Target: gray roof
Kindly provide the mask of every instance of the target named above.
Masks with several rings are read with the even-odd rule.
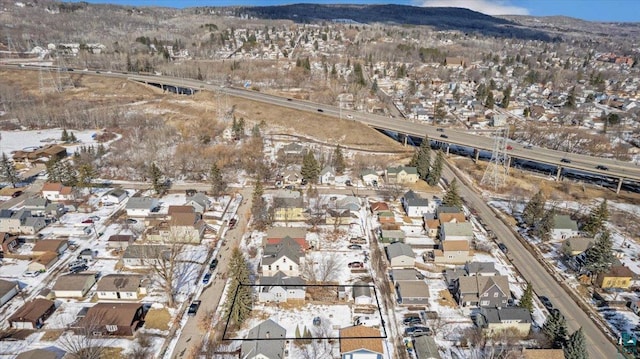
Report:
[[[394,269],[391,271],[391,275],[394,281],[409,280],[415,280],[417,279],[417,275],[418,273],[416,269]]]
[[[348,209],[352,211],[356,211],[360,209],[360,201],[357,197],[351,196],[346,196],[336,201],[336,204],[337,208],[344,209]]]
[[[468,274],[470,275],[487,273],[496,274],[495,263],[493,262],[469,262],[465,264],[465,268]]]
[[[335,170],[332,166],[325,166],[320,172],[320,176],[322,176],[328,173],[332,175],[335,175],[336,171]]]
[[[192,201],[197,203],[203,207],[208,208],[211,203],[211,202],[207,196],[203,193],[199,192],[194,195],[186,198],[186,202],[188,203]]]
[[[49,201],[45,198],[41,197],[33,197],[31,198],[27,198],[24,202],[24,207],[27,208],[31,209],[36,208],[40,208],[45,209]]]
[[[572,237],[565,240],[564,245],[571,251],[575,251],[584,252],[596,243],[594,238],[582,237]]]
[[[156,198],[146,197],[133,197],[128,200],[126,205],[126,209],[151,209],[158,205],[158,201]]]
[[[420,280],[406,280],[398,281],[397,284],[400,295],[403,299],[418,298],[428,298],[430,294],[429,293],[428,285],[424,281]]]
[[[0,297],[4,296],[5,294],[9,292],[17,286],[17,282],[15,281],[10,281],[2,279],[0,279]]]
[[[54,346],[50,346],[45,348],[41,348],[25,351],[19,354],[15,359],[62,359],[66,355],[66,351]]]
[[[577,223],[576,221],[572,220],[570,216],[568,215],[557,215],[559,214],[553,216],[553,228],[556,229],[567,229],[571,230],[576,231],[578,230]]]
[[[381,230],[382,237],[385,238],[401,238],[401,239],[405,238],[405,234],[404,231],[400,230]]]
[[[401,256],[408,256],[415,259],[415,254],[411,247],[407,244],[400,242],[396,242],[387,246],[386,249],[388,255],[390,259],[395,258]]]
[[[461,277],[463,277],[467,275],[467,273],[465,269],[460,267],[455,267],[457,268],[449,268],[445,270],[444,275],[445,278],[448,284],[453,284],[454,281]]]
[[[126,195],[128,193],[124,190],[119,188],[114,188],[116,189],[113,189],[104,194],[104,196],[113,196],[117,198],[118,198],[124,194]]]
[[[129,292],[133,292],[137,291],[140,285],[143,276],[135,275],[115,274],[111,274],[105,276],[101,278],[97,285],[97,291],[106,291]]]
[[[442,230],[445,235],[445,241],[447,236],[473,236],[473,228],[471,223],[467,222],[458,223],[456,222],[447,222],[442,224]]]
[[[270,359],[279,359],[284,357],[285,340],[273,340],[277,338],[286,338],[286,330],[281,326],[272,320],[268,319],[250,330],[249,331],[245,339],[272,339],[272,340],[243,340],[241,348],[242,358],[253,358],[260,355]]]
[[[438,349],[438,347],[433,336],[421,336],[414,338],[414,348],[419,359],[441,359]]]
[[[481,294],[485,292],[494,285],[498,287],[505,295],[509,295],[510,291],[507,277],[502,275],[496,276],[482,276],[460,277],[458,280],[459,285],[458,285],[460,293],[472,293]]]
[[[276,286],[287,286],[287,288],[292,288],[299,289],[303,287],[307,282],[299,277],[289,277],[279,271],[273,276],[264,276],[260,278],[259,283],[262,287],[262,291],[267,291]]]
[[[288,236],[292,238],[306,238],[307,229],[303,227],[271,227],[267,230],[267,234],[265,238],[283,238]]]
[[[302,249],[298,243],[293,239],[289,237],[285,237],[278,244],[274,245],[269,245],[269,244],[264,247],[264,255],[262,259],[262,265],[269,265],[273,263],[277,260],[283,257],[286,257],[291,260],[298,264],[300,263],[300,259],[303,255],[302,253]]]
[[[24,222],[24,226],[28,226],[26,227],[33,226],[31,227],[35,226],[40,223],[40,224],[44,226],[45,222],[44,218],[42,217],[27,217]]]
[[[460,209],[460,208],[453,206],[440,206],[436,208],[436,215],[438,215],[441,213],[459,213],[463,212]]]
[[[412,190],[409,190],[408,192],[404,194],[403,199],[406,204],[411,207],[425,207],[429,206],[429,201],[426,199],[421,197]]]
[[[160,254],[168,249],[168,247],[163,245],[129,245],[126,249],[123,255],[123,258],[135,258],[146,259],[159,258]]]
[[[484,319],[486,323],[499,323],[508,322],[531,323],[532,321],[531,315],[528,309],[524,308],[516,307],[507,307],[505,308],[481,308],[480,314]]]
[[[283,197],[274,197],[274,207],[277,208],[303,208],[304,206],[304,202],[302,197],[291,198]]]
[[[365,169],[360,172],[361,177],[363,177],[369,175],[374,175],[378,176],[377,172],[375,170],[369,169]]]
[[[352,290],[353,298],[362,297],[360,296],[372,297],[370,284],[363,282],[355,282],[353,288],[352,286]]]
[[[88,279],[91,278],[95,279],[95,273],[88,273],[83,273],[68,274],[59,276],[56,282],[52,288],[55,291],[80,290],[82,290],[87,282]],[[95,283],[95,280],[92,281]]]
[[[407,174],[417,174],[417,168],[415,167],[403,166],[399,166],[397,167],[388,167],[387,170],[387,174],[391,174],[396,175],[402,171],[404,170]]]

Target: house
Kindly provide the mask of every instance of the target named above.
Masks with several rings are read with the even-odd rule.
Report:
[[[68,240],[64,239],[46,239],[44,240],[38,240],[35,244],[32,250],[32,254],[38,256],[36,255],[41,255],[47,252],[53,252],[59,254],[57,255],[62,255],[66,251],[68,247]]]
[[[46,222],[44,217],[26,217],[23,223],[20,227],[20,233],[29,235],[33,235],[37,233],[46,226]]]
[[[401,200],[402,205],[405,212],[409,217],[421,217],[425,213],[431,212],[435,210],[435,206],[426,199],[421,197],[412,190],[405,193]]]
[[[390,275],[394,284],[397,284],[398,281],[403,281],[416,280],[420,278],[424,278],[417,270],[413,268],[409,269],[404,268],[400,269],[397,268],[390,271]]]
[[[506,307],[510,295],[510,291],[508,283],[508,277],[500,275],[498,276],[485,276],[459,277],[455,284],[455,296],[460,306],[465,307],[471,306],[490,307]]]
[[[45,146],[40,147],[32,151],[24,151],[20,150],[13,152],[13,157],[14,161],[19,162],[31,163],[36,162],[46,163],[49,160],[54,159],[64,159],[67,155],[67,151],[65,147],[55,144],[50,144]]]
[[[192,206],[196,213],[202,214],[210,209],[212,205],[212,203],[206,195],[202,192],[198,192],[192,196],[188,196],[186,199],[186,205]]]
[[[476,317],[476,324],[485,331],[487,335],[492,336],[506,330],[511,330],[523,337],[528,335],[531,329],[532,319],[529,309],[517,307],[504,307],[492,308],[482,307]]]
[[[304,214],[305,209],[304,202],[302,197],[292,198],[274,197],[273,201],[274,211],[274,221],[304,221],[306,218]]]
[[[53,266],[57,262],[59,257],[58,253],[54,252],[45,252],[39,256],[27,266],[28,271],[45,271]]]
[[[468,276],[473,276],[477,275],[486,276],[493,276],[498,273],[495,267],[495,262],[466,262],[464,268]]]
[[[448,240],[444,241],[440,241],[439,249],[433,251],[434,258],[434,262],[439,264],[443,263],[448,264],[463,264],[471,260],[472,260],[473,254],[471,250],[469,241],[465,240]]]
[[[441,206],[443,205],[436,207],[436,212],[435,210],[436,218],[440,219],[440,216],[445,213],[462,213],[461,209],[457,207],[453,206]]]
[[[46,212],[46,209],[50,202],[47,198],[41,197],[32,197],[26,199],[23,204],[23,209],[30,211],[32,215],[39,216],[44,216]]]
[[[351,223],[351,213],[349,209],[327,209],[325,217],[325,223],[331,225],[347,225]]]
[[[68,211],[64,204],[60,203],[49,203],[45,209],[45,216],[49,218],[54,218],[58,219]]]
[[[108,238],[107,243],[107,248],[114,249],[125,249],[134,242],[135,238],[133,235],[127,234],[119,234],[117,235],[112,235]]]
[[[566,256],[570,257],[574,257],[579,255],[585,252],[595,244],[595,239],[587,237],[572,237],[566,239],[563,243],[562,247],[562,251]]]
[[[278,272],[273,276],[264,276],[259,279],[259,285],[258,302],[277,302],[300,301],[304,301],[306,293],[306,282],[299,277],[287,277],[283,272]]]
[[[564,350],[562,349],[533,349],[523,348],[522,353],[522,358],[525,359],[565,359]]]
[[[74,191],[72,187],[65,186],[61,183],[55,182],[46,182],[43,186],[41,191],[43,197],[53,202],[64,201],[71,201],[75,199]]]
[[[396,282],[395,286],[399,296],[400,304],[406,306],[429,306],[429,288],[425,281],[421,280],[413,280],[401,280]]]
[[[342,198],[341,198],[336,201],[336,208],[339,209],[347,209],[353,212],[359,211],[361,206],[360,203],[360,199],[354,196],[346,196]]]
[[[382,359],[384,354],[383,344],[381,334],[379,329],[362,325],[357,326],[353,326],[340,329],[339,333],[340,339],[339,339],[341,359]]]
[[[556,214],[553,218],[553,223],[551,232],[552,234],[552,238],[556,240],[563,240],[568,238],[577,236],[579,234],[578,229],[577,222],[571,219],[570,215],[562,215]]]
[[[267,231],[266,235],[263,239],[262,245],[276,245],[280,243],[284,238],[288,237],[294,240],[303,250],[307,250],[310,246],[306,240],[307,229],[303,227],[270,227]]]
[[[305,147],[296,142],[295,142],[282,146],[282,152],[287,155],[302,155],[304,150],[305,150]]]
[[[413,345],[414,349],[417,359],[441,359],[439,352],[438,347],[433,336],[420,336],[413,339]]]
[[[372,202],[370,205],[370,209],[372,214],[378,212],[390,211],[390,209],[387,203],[385,202]]]
[[[382,230],[380,231],[381,239],[380,237],[381,242],[385,243],[404,242],[405,238],[405,234],[404,231],[400,230]]]
[[[356,305],[368,305],[373,304],[373,299],[371,291],[371,287],[368,283],[362,282],[355,282],[352,288],[352,296]]]
[[[273,276],[280,271],[286,275],[292,277],[297,277],[300,273],[300,267],[303,261],[304,255],[301,247],[295,241],[285,238],[277,245],[269,245],[265,246],[261,265],[263,276]]]
[[[415,254],[412,249],[409,245],[402,242],[395,242],[390,244],[385,248],[388,259],[392,268],[400,268],[413,267],[415,263]]]
[[[285,357],[285,346],[286,330],[281,326],[272,320],[268,319],[249,330],[248,334],[242,342],[241,349],[241,357],[244,359],[281,359]]]
[[[96,277],[95,273],[90,273],[82,272],[84,273],[68,274],[59,276],[54,285],[52,290],[57,298],[83,298],[93,286],[96,282]]]
[[[447,222],[445,223],[441,223],[439,237],[442,242],[450,240],[463,240],[469,242],[473,240],[473,228],[470,222],[465,222],[461,223],[451,222]]]
[[[30,234],[34,234],[46,226],[46,223],[44,217],[34,217],[29,210],[22,209],[13,213],[11,210],[3,210],[0,214],[0,232]]]
[[[466,218],[464,213],[460,212],[456,213],[450,213],[443,212],[439,213],[437,218],[441,224],[444,223],[461,223],[466,222]]]
[[[332,166],[326,166],[320,171],[319,178],[319,183],[322,184],[334,184],[335,182],[336,171],[335,170]]]
[[[18,237],[19,236],[12,235],[9,233],[4,232],[0,232],[1,244],[1,251],[5,254],[9,253],[13,253],[17,248],[19,246]]]
[[[364,169],[360,174],[360,176],[364,184],[368,186],[376,186],[380,183],[380,179],[376,171],[368,169]]]
[[[618,266],[612,266],[608,272],[599,274],[596,279],[596,284],[601,288],[618,288],[625,289],[629,288],[633,279],[635,278],[636,274],[627,267],[623,265]]]
[[[94,336],[104,336],[108,335],[123,336],[133,336],[136,329],[143,324],[144,318],[146,314],[142,304],[138,303],[98,303],[87,310],[86,315],[73,325],[71,329],[77,334],[82,335],[88,333]]]
[[[128,193],[122,189],[117,188],[108,191],[100,198],[100,202],[104,205],[116,205],[121,203],[128,197]]]
[[[50,346],[50,347],[34,349],[25,351],[22,352],[15,357],[15,359],[63,359],[67,353],[63,350],[59,348]]]
[[[17,295],[19,291],[18,282],[0,279],[0,307],[4,305],[16,295]]]
[[[445,66],[448,68],[462,68],[466,66],[466,62],[464,58],[458,57],[446,57],[445,62]]]
[[[393,212],[389,211],[381,211],[377,213],[378,217],[378,221],[379,221],[381,225],[386,224],[395,224],[395,216]]]
[[[149,197],[133,197],[129,199],[125,207],[128,217],[148,217],[155,208],[159,206],[159,202],[158,199]]]
[[[282,178],[285,182],[287,184],[300,184],[302,179],[302,177],[299,169],[286,169],[282,174]]]
[[[55,302],[47,299],[38,298],[31,301],[27,302],[14,313],[8,320],[12,329],[40,329],[43,325],[45,320],[50,317],[56,309]]]
[[[171,218],[168,223],[169,229],[169,234],[165,240],[169,240],[177,238],[181,238],[180,243],[184,243],[199,244],[204,236],[206,224],[201,218],[201,214],[193,212],[191,213],[175,213],[171,215]]]
[[[398,167],[391,167],[387,168],[386,173],[386,179],[388,183],[393,184],[409,184],[418,182],[419,178],[416,167],[400,166]]]
[[[139,275],[117,274],[109,274],[101,278],[98,282],[96,292],[99,300],[118,300],[122,299],[127,300],[136,300],[140,297],[146,295],[147,291],[146,286],[143,285],[143,277]]]
[[[139,266],[150,266],[159,262],[162,258],[167,256],[168,247],[163,245],[129,245],[125,250],[122,259],[124,267]]]
[[[424,228],[427,233],[427,236],[431,238],[436,238],[438,235],[440,225],[440,221],[436,219],[424,219]]]

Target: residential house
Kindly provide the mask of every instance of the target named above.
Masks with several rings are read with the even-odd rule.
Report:
[[[372,294],[371,285],[367,283],[363,282],[355,282],[352,288],[352,296],[356,305],[368,305],[373,304],[374,300]]]
[[[461,209],[455,206],[445,206],[441,205],[437,207],[435,213],[437,218],[439,219],[442,214],[447,213],[462,213]]]
[[[114,249],[125,249],[134,242],[135,238],[132,234],[119,234],[117,235],[112,235],[108,238],[107,243],[107,248]]]
[[[303,250],[307,250],[310,246],[306,240],[307,229],[303,227],[270,227],[267,231],[266,235],[263,239],[262,245],[276,245],[280,243],[284,238],[288,237],[294,240]]]
[[[440,224],[440,221],[436,219],[424,219],[424,228],[427,233],[428,238],[435,238],[438,236]]]
[[[40,349],[41,348],[24,351],[17,355],[14,359],[63,359],[67,353],[62,349],[52,346],[44,348]]]
[[[303,151],[305,150],[305,147],[300,144],[296,142],[294,142],[283,146],[282,149],[283,153],[287,155],[303,155]]]
[[[552,230],[551,231],[553,240],[562,240],[573,237],[577,236],[579,234],[578,229],[577,222],[571,219],[570,215],[562,215],[556,214],[553,218]]]
[[[637,275],[627,267],[623,265],[619,266],[612,266],[607,273],[599,273],[596,279],[596,284],[601,288],[617,288],[626,289],[630,287],[632,281]]]
[[[41,191],[43,197],[53,202],[66,201],[71,201],[75,199],[73,188],[68,186],[65,186],[60,183],[46,182],[43,186]]]
[[[45,252],[39,256],[28,265],[27,270],[30,271],[45,271],[52,267],[59,259],[59,254],[55,252]]]
[[[380,179],[376,171],[368,169],[364,169],[360,174],[362,180],[365,185],[370,186],[376,186],[380,183]]]
[[[110,190],[100,197],[100,202],[104,205],[116,205],[121,203],[128,197],[128,193],[122,189],[117,188]]]
[[[445,62],[445,66],[448,68],[462,68],[466,66],[466,62],[464,58],[458,57],[446,57]]]
[[[492,308],[482,307],[476,317],[476,322],[479,327],[483,329],[487,335],[492,336],[506,330],[511,330],[523,337],[527,336],[531,330],[532,318],[529,309],[517,307],[502,307]]]
[[[306,282],[299,277],[287,277],[283,272],[278,272],[273,276],[262,276],[259,280],[259,285],[258,301],[263,302],[275,302],[304,301],[306,293]]]
[[[451,222],[447,222],[445,223],[441,223],[439,237],[442,242],[447,241],[461,240],[469,242],[473,240],[473,228],[470,222],[465,222],[461,223]]]
[[[370,209],[372,214],[381,212],[390,211],[390,209],[387,203],[385,202],[372,202],[370,205]]]
[[[438,346],[433,336],[420,336],[413,339],[413,345],[415,354],[418,359],[441,359],[439,352]]]
[[[508,277],[500,275],[498,276],[481,276],[461,277],[456,281],[455,288],[455,296],[460,306],[465,307],[473,306],[488,307],[506,307],[510,295],[510,291],[508,283]]]
[[[96,292],[99,300],[136,300],[147,294],[147,289],[143,282],[143,277],[139,275],[119,274],[109,274],[101,278],[98,282]]]
[[[32,215],[39,216],[44,216],[46,212],[46,209],[50,202],[47,198],[41,197],[32,197],[26,199],[23,204],[23,209],[30,211]]]
[[[68,248],[68,240],[64,239],[46,239],[44,240],[38,240],[35,244],[32,250],[32,254],[37,256],[43,254],[47,252],[53,252],[59,254],[57,255],[62,255]]]
[[[11,281],[3,279],[0,279],[0,307],[4,305],[16,295],[17,295],[19,291],[18,282],[16,281]]]
[[[495,267],[495,262],[466,262],[464,268],[468,276],[473,276],[477,275],[486,276],[493,276],[498,273]]]
[[[285,357],[286,331],[284,328],[272,320],[268,319],[249,330],[248,334],[242,342],[241,349],[241,357],[244,359],[281,359]]]
[[[274,221],[282,221],[286,222],[291,221],[303,221],[306,219],[304,214],[305,210],[303,199],[302,197],[292,198],[274,197]]]
[[[68,211],[64,204],[60,203],[50,203],[46,206],[45,211],[45,217],[58,219]]]
[[[299,169],[286,169],[282,174],[282,178],[286,184],[290,184],[296,185],[301,183],[302,179],[302,177]]]
[[[18,236],[16,236],[6,232],[0,232],[1,246],[1,251],[3,254],[12,253],[18,248],[19,244],[18,240]]]
[[[125,267],[138,266],[150,266],[160,261],[168,256],[169,247],[162,245],[134,245],[130,245],[126,248],[122,258],[123,264]]]
[[[349,209],[327,209],[325,217],[325,223],[331,225],[347,225],[351,223],[351,213]]]
[[[8,320],[12,329],[39,329],[44,325],[44,321],[51,316],[56,309],[55,302],[51,300],[39,298],[34,299],[34,300],[27,302],[14,313]]]
[[[442,213],[438,213],[438,217],[437,218],[441,224],[444,223],[460,223],[467,222],[466,219],[465,214],[461,212],[456,213],[452,213],[440,212]]]
[[[381,239],[380,237],[381,242],[385,243],[404,242],[405,238],[405,234],[404,231],[400,230],[382,230],[380,231]]]
[[[378,217],[378,220],[381,225],[390,224],[395,224],[396,222],[394,213],[390,211],[381,211],[377,213]]]
[[[34,217],[29,210],[22,209],[15,212],[8,210],[3,210],[0,214],[0,232],[18,233],[27,234],[34,234],[46,226],[46,223],[44,217]]]
[[[208,211],[212,207],[212,203],[206,195],[202,192],[198,192],[192,196],[188,196],[186,199],[186,205],[189,205],[193,207],[196,213],[203,214]]]
[[[320,184],[328,184],[330,185],[335,183],[336,172],[334,168],[331,166],[325,166],[320,172],[319,176],[319,180],[318,180]]]
[[[414,268],[407,269],[409,268],[398,268],[390,270],[390,275],[394,284],[397,284],[398,281],[404,281],[421,279],[425,278]]]
[[[401,280],[396,282],[395,286],[399,296],[400,304],[406,306],[429,306],[429,290],[428,286],[424,280],[413,280]]]
[[[392,268],[399,268],[414,267],[415,261],[415,254],[413,250],[409,245],[402,242],[395,242],[390,244],[385,248],[388,259]]]
[[[89,331],[91,335],[98,336],[114,335],[115,336],[133,336],[135,331],[143,324],[146,313],[141,303],[97,303],[86,312],[86,315],[73,325],[72,328],[77,334],[82,334]]]
[[[204,235],[206,227],[206,223],[201,218],[200,214],[192,212],[193,213],[175,213],[171,215],[171,218],[168,223],[169,228],[168,235],[164,239],[169,241],[173,240],[180,239],[180,243],[184,243],[199,244],[201,241]]]
[[[360,199],[354,196],[346,196],[342,198],[341,198],[336,201],[336,208],[339,209],[347,209],[350,211],[354,212],[359,211],[361,206],[360,203]]]
[[[441,241],[439,245],[439,249],[433,251],[434,262],[440,264],[442,263],[447,264],[462,264],[472,260],[473,254],[468,241],[464,240],[448,240],[444,241]]]
[[[81,272],[83,273],[68,274],[59,276],[54,285],[52,290],[57,298],[82,298],[86,295],[96,282],[96,277],[95,273]]]
[[[130,197],[125,207],[128,217],[148,217],[159,205],[158,199],[149,197]]]
[[[418,182],[419,178],[416,167],[400,166],[398,167],[391,167],[387,168],[386,173],[386,179],[388,183],[393,184],[409,184]]]
[[[26,151],[20,150],[13,152],[13,159],[17,162],[32,163],[36,162],[45,163],[53,158],[58,159],[62,159],[67,156],[67,152],[65,147],[55,144],[50,144],[38,148],[32,151]]]
[[[421,217],[425,213],[433,212],[435,208],[434,204],[429,202],[427,199],[421,197],[412,190],[405,193],[401,200],[402,205],[405,212],[409,217]]]
[[[263,276],[273,276],[279,271],[290,277],[297,277],[300,273],[300,267],[304,259],[304,255],[301,247],[293,240],[285,237],[278,245],[268,245],[264,247],[264,254],[261,265]]]
[[[584,253],[595,244],[595,239],[587,237],[572,237],[566,239],[563,243],[562,247],[562,251],[566,256],[570,257],[574,257]]]
[[[33,235],[37,233],[46,226],[46,222],[44,217],[26,217],[23,223],[20,227],[20,233],[29,235]]]
[[[341,359],[382,359],[384,354],[382,337],[379,329],[366,326],[361,325],[357,326],[353,326],[340,329],[339,333],[340,337],[339,342]]]

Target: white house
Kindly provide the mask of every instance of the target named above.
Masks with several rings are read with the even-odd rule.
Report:
[[[0,307],[2,306],[15,296],[19,292],[18,285],[17,281],[11,281],[0,279]]]
[[[266,276],[260,277],[259,284],[260,284],[258,296],[258,301],[263,302],[286,302],[292,300],[304,301],[306,292],[305,286],[306,282],[299,277],[287,277],[282,271],[271,277]]]
[[[326,166],[326,167],[322,169],[319,175],[319,183],[322,184],[333,184],[335,181],[336,172],[334,168],[330,166]]]
[[[356,305],[368,305],[373,304],[373,299],[371,290],[371,286],[367,283],[363,282],[356,282],[352,288],[352,294],[354,301]]]
[[[370,186],[377,185],[380,183],[380,179],[378,174],[373,170],[367,169],[366,169],[361,172],[361,177],[364,184]]]
[[[408,217],[422,217],[426,213],[433,213],[435,210],[435,202],[429,202],[426,198],[422,198],[412,190],[405,193],[401,200],[403,208]]]
[[[394,242],[389,245],[385,248],[390,264],[391,268],[403,268],[414,267],[415,261],[415,254],[412,249],[409,245],[402,242]]]
[[[146,295],[147,291],[144,285],[142,276],[136,275],[114,274],[110,274],[101,278],[97,285],[96,291],[98,299],[115,300],[137,300],[141,296]]]
[[[45,182],[42,188],[42,196],[47,199],[51,201],[70,201],[75,199],[72,187],[64,186],[60,183]]]
[[[158,207],[159,203],[158,199],[149,197],[132,197],[127,201],[126,208],[127,216],[132,217],[145,217],[149,216],[154,208]]]
[[[274,276],[277,272],[281,272],[288,276],[293,277],[299,276],[301,260],[302,256],[300,247],[296,242],[296,246],[282,245],[287,238],[285,238],[280,244],[273,246],[269,245],[265,246],[265,253],[268,253],[268,247],[272,247],[279,246],[275,253],[266,254],[262,259],[262,272],[263,276]]]
[[[79,273],[75,274],[70,274],[59,276],[52,289],[57,299],[58,298],[83,298],[93,286],[96,282],[95,273]]]
[[[553,219],[552,234],[552,238],[555,240],[561,240],[566,239],[572,237],[578,236],[579,232],[578,229],[577,222],[571,219],[569,215],[554,215]]]
[[[121,189],[116,188],[111,190],[106,193],[100,198],[100,202],[104,205],[116,205],[120,203],[126,199],[128,195],[126,191]]]
[[[209,210],[211,206],[211,202],[207,196],[203,193],[199,192],[186,198],[186,205],[189,205],[193,207],[195,212],[201,214]]]

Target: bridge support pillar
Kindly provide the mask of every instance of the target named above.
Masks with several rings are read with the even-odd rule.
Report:
[[[560,179],[562,168],[561,166],[558,166],[556,177],[556,180],[559,181]]]
[[[619,194],[620,191],[623,183],[623,178],[621,178],[623,177],[619,178],[617,187],[616,192],[616,194]]]
[[[405,147],[407,146],[408,136],[409,135],[405,135],[404,138],[404,139],[403,143]]]
[[[479,150],[477,149],[475,149],[475,162],[478,162],[479,160]]]
[[[449,156],[450,150],[450,144],[447,144],[446,151],[446,155]]]
[[[506,166],[507,169],[510,168],[511,164],[512,157],[509,156],[507,159]]]

